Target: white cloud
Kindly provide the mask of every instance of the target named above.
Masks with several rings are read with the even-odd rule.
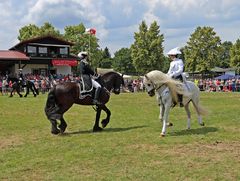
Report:
[[[179,46],[184,45],[197,26],[211,26],[223,40],[235,41],[239,36],[240,22],[239,24],[240,14],[240,0],[203,0],[199,1],[193,0],[123,0],[44,0],[30,0],[26,1],[12,0],[0,2],[1,15],[0,27],[0,49],[7,49],[11,47],[17,42],[18,30],[22,27],[31,23],[41,27],[44,22],[49,22],[60,31],[66,26],[82,23],[88,28],[96,28],[97,32],[97,36],[103,49],[106,46],[113,52],[121,48],[130,46],[133,42],[134,32],[138,31],[139,25],[143,19],[149,24],[156,20],[160,26],[161,33],[163,33],[165,38],[164,46],[166,51],[173,46]]]

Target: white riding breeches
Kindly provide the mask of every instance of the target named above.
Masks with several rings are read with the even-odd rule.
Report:
[[[96,81],[92,79],[92,84],[94,88],[98,88],[102,86]]]

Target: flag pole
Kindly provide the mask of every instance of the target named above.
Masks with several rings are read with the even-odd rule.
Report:
[[[88,55],[89,59],[89,62],[91,62],[90,59],[90,50],[91,48],[90,45],[91,47],[90,42],[91,44],[90,40],[90,36],[91,34],[89,32],[89,57]]]

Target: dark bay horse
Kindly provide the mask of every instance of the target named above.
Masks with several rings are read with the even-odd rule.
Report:
[[[86,96],[80,99],[80,94],[79,83],[71,82],[64,82],[66,83],[61,83],[54,86],[50,91],[46,102],[45,111],[47,118],[49,119],[52,126],[51,133],[54,134],[64,133],[67,126],[67,124],[62,115],[74,104],[87,105],[93,105],[92,100],[92,96]],[[95,123],[93,129],[94,132],[100,131],[107,126],[110,120],[111,113],[109,109],[105,105],[109,100],[111,91],[115,93],[115,94],[119,94],[121,85],[125,85],[124,84],[123,76],[115,72],[109,72],[102,75],[97,81],[104,86],[100,93],[99,100],[102,104],[96,106],[96,116]],[[101,121],[102,127],[103,128],[99,127],[99,121],[102,109],[107,113],[107,117]],[[57,128],[57,120],[60,120],[60,124]]]
[[[21,93],[21,88],[26,87],[26,95],[25,93],[24,97],[28,97],[27,96],[29,93],[29,88],[33,93],[33,94],[35,98],[38,94],[38,92],[34,84],[34,83],[29,80],[27,80],[26,79],[25,84],[17,78],[8,78],[8,83],[11,79],[12,83],[12,89],[10,93],[10,97],[13,97],[13,92],[16,91],[19,96],[22,97],[24,96]]]

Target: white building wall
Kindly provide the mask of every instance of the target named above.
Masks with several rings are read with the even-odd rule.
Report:
[[[48,65],[40,64],[27,64],[23,69],[23,74],[31,74],[32,73],[32,69],[47,69],[48,67]],[[18,64],[15,64],[15,73],[18,73],[19,69],[18,68]]]
[[[23,74],[30,74],[32,73],[32,69],[48,69],[48,65],[46,64],[27,64],[23,69]],[[65,75],[70,74],[71,74],[71,66],[54,66],[55,70],[56,68],[56,73],[59,74]],[[16,75],[17,75],[19,71],[18,66],[18,64],[15,64],[15,71],[14,71]]]
[[[73,73],[71,71],[71,66],[54,66],[55,69],[56,67],[56,73],[59,74],[65,75]]]

